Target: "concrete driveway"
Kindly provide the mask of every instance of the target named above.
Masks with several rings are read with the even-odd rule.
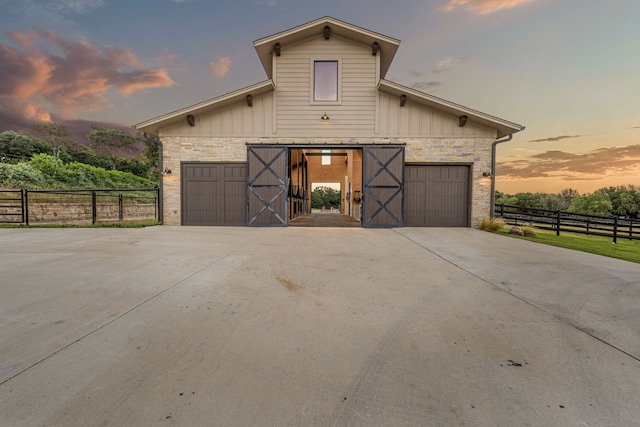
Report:
[[[210,228],[165,226],[141,229],[0,229],[0,426],[135,426],[158,425],[199,426],[470,426],[563,426],[638,425],[640,402],[640,265],[546,246],[469,229],[409,228],[391,230],[294,228]]]

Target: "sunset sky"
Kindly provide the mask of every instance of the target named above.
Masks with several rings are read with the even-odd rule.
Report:
[[[322,0],[0,0],[0,131],[28,129],[37,121],[51,120],[75,128],[96,123],[125,127],[266,80],[266,75],[251,44],[256,40],[327,15],[402,41],[386,79],[495,116],[527,126],[511,142],[499,145],[496,189],[508,193],[529,191],[555,193],[570,187],[584,194],[609,185],[640,184],[640,0]]]

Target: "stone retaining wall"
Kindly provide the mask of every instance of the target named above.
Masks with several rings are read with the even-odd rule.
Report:
[[[92,223],[92,203],[35,203],[29,202],[29,224],[62,223]],[[158,216],[156,204],[141,204],[129,205],[125,204],[123,207],[123,221],[155,220]],[[119,208],[117,203],[115,204],[97,204],[96,219],[99,222],[115,222],[119,221]],[[16,215],[4,215],[0,216],[0,221],[7,222],[19,222],[21,218],[19,212],[19,206],[15,208],[0,207],[0,214],[12,214],[18,212]]]

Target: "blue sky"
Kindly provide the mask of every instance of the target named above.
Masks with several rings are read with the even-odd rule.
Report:
[[[505,192],[532,191],[557,192],[564,188],[575,188],[584,193],[609,185],[640,184],[640,25],[640,2],[633,0],[402,0],[393,2],[372,0],[233,0],[0,0],[0,130],[27,128],[36,120],[52,120],[64,124],[99,122],[128,126],[145,120],[265,80],[265,75],[251,42],[327,15],[403,41],[386,78],[437,96],[527,126],[511,143],[499,145],[497,189]]]

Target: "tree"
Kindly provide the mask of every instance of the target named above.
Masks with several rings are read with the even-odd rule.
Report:
[[[22,132],[12,131],[5,131],[0,134],[0,157],[3,162],[14,162],[20,160],[28,160],[34,155],[42,153],[47,153],[51,150],[48,144],[38,140],[27,134]]]
[[[578,191],[574,189],[568,188],[569,189],[564,189],[560,192],[558,196],[559,200],[559,210],[567,210],[571,203],[573,199],[579,196]]]
[[[319,186],[311,192],[311,202],[312,208],[339,208],[341,204],[341,192],[332,188],[323,186]]]
[[[604,191],[598,190],[591,194],[574,198],[569,206],[568,211],[571,212],[590,215],[603,216],[611,216],[613,206],[608,196]]]
[[[544,206],[542,193],[533,193],[528,192],[524,193],[516,193],[514,197],[515,197],[517,201],[515,205],[524,207],[533,208],[543,208]]]
[[[119,130],[106,128],[102,126],[92,126],[90,131],[86,136],[91,143],[91,147],[98,153],[106,156],[110,159],[112,170],[116,170],[117,164],[118,154],[124,151],[133,152],[137,147],[138,139],[131,135],[123,132]]]
[[[517,198],[514,196],[496,191],[495,202],[496,204],[513,205],[517,205]]]
[[[599,190],[607,194],[612,204],[612,210],[613,214],[626,217],[636,218],[640,212],[640,194],[634,185],[630,185],[629,187],[625,186],[603,188]]]
[[[156,136],[145,134],[138,135],[138,139],[145,145],[145,149],[142,155],[142,161],[148,166],[148,179],[155,181],[159,181],[159,152],[161,145],[160,141]]]
[[[50,145],[54,157],[60,158],[61,151],[79,145],[79,144],[70,138],[71,132],[62,125],[52,122],[50,123],[42,123],[37,125],[32,128],[32,134]]]

